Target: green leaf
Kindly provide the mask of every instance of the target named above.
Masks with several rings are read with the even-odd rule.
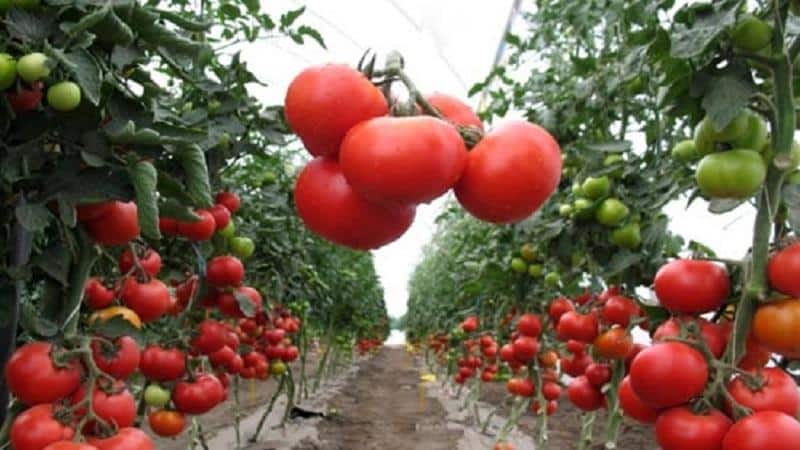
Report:
[[[183,204],[188,205],[194,204],[197,202],[187,192],[187,190],[183,183],[176,179],[167,172],[162,172],[158,178],[158,189],[161,195],[165,197],[174,199]]]
[[[619,274],[634,265],[640,262],[643,256],[640,254],[625,250],[617,252],[613,255],[608,263],[606,268],[604,271],[604,276],[609,278]]]
[[[136,201],[138,209],[138,217],[141,228],[142,234],[146,237],[159,240],[161,236],[158,224],[159,218],[157,183],[158,175],[157,171],[151,162],[147,161],[141,161],[136,163],[129,170],[136,194]]]
[[[42,14],[37,14],[32,11],[16,8],[12,8],[6,13],[5,23],[8,30],[8,34],[12,37],[28,43],[36,43],[44,41],[53,32],[54,16]]]
[[[314,40],[323,48],[327,48],[325,43],[319,31],[309,26],[305,25],[301,25],[297,30],[297,34],[311,37]]]
[[[258,13],[258,12],[260,8],[260,1],[258,0],[243,0],[243,2],[247,8],[249,13],[254,14]]]
[[[144,53],[138,48],[134,46],[125,46],[117,45],[112,49],[111,61],[114,66],[118,68],[124,68],[131,65],[144,56]]]
[[[141,331],[120,316],[115,316],[104,322],[97,321],[92,328],[94,332],[103,336],[109,339],[115,339],[124,336],[130,336],[138,342],[143,343],[143,337]]]
[[[746,199],[711,199],[708,208],[709,212],[716,214],[723,214],[730,211],[734,210],[747,201]]]
[[[99,23],[107,17],[111,11],[110,3],[107,3],[102,7],[83,17],[76,23],[62,23],[61,28],[67,35],[70,38],[74,38],[84,31],[89,29]]]
[[[164,143],[159,133],[153,129],[147,128],[138,129],[133,121],[130,120],[120,127],[115,128],[110,126],[106,128],[110,141],[117,144],[139,145],[146,146],[158,146]]]
[[[248,296],[242,293],[237,290],[234,290],[234,295],[237,302],[240,310],[246,317],[251,318],[255,316],[256,311],[255,307]]]
[[[241,16],[241,13],[239,9],[236,5],[229,3],[225,3],[220,6],[220,11],[230,19],[235,19]]]
[[[75,78],[75,80],[81,88],[83,96],[94,105],[98,105],[100,100],[100,92],[102,85],[100,73],[100,67],[88,51],[79,48],[69,53],[64,53],[60,50],[47,45],[46,48],[47,53],[62,64]]]
[[[99,40],[106,43],[124,46],[130,45],[134,40],[134,33],[130,26],[125,22],[113,11],[103,20],[90,30],[97,35]]]
[[[45,205],[37,203],[18,205],[15,209],[15,215],[18,222],[29,232],[37,232],[43,230],[49,223],[52,217],[52,215]]]
[[[282,29],[290,27],[305,11],[305,6],[304,6],[294,10],[289,11],[281,15],[280,20],[280,25]]]
[[[41,316],[37,307],[30,302],[23,302],[20,313],[20,323],[23,328],[32,334],[44,338],[50,338],[54,337],[58,334],[59,330],[58,326],[53,322]]]
[[[169,11],[159,10],[158,12],[161,17],[166,20],[185,30],[195,32],[206,31],[211,27],[211,23],[207,22],[201,22],[195,18],[189,18],[187,13],[180,14]]]
[[[185,178],[187,190],[190,196],[195,199],[200,207],[209,207],[213,205],[212,199],[207,165],[205,155],[201,147],[197,145],[190,145],[181,149],[178,156],[182,167],[185,173]]]
[[[58,204],[59,215],[62,221],[66,226],[71,228],[76,226],[77,220],[76,211],[74,205],[68,202],[59,196],[57,200]]]
[[[632,142],[625,140],[623,141],[615,141],[592,143],[588,143],[584,145],[586,149],[596,151],[618,153],[630,151],[632,148]]]
[[[752,95],[757,91],[757,87],[750,78],[749,71],[745,74],[735,69],[725,71],[721,76],[714,77],[702,100],[702,106],[707,112],[715,128],[719,131],[729,124],[749,102]]]
[[[71,258],[70,254],[65,246],[60,243],[56,243],[47,248],[41,253],[35,256],[32,262],[34,266],[38,267],[42,270],[49,276],[60,283],[63,286],[67,286],[70,268]]]
[[[702,13],[698,12],[698,17],[692,27],[688,28],[683,24],[676,24],[673,29],[670,37],[671,41],[671,46],[670,53],[672,57],[680,59],[686,59],[695,57],[704,52],[706,48],[716,37],[722,33],[735,22],[736,14],[736,7],[707,13]]]
[[[184,222],[195,222],[199,221],[199,217],[194,214],[191,208],[180,202],[172,198],[168,198],[159,202],[159,212],[160,216],[170,218]],[[163,177],[163,176],[159,178],[159,183]]]
[[[796,234],[800,235],[800,185],[796,184],[788,184],[784,186],[782,191],[784,203],[786,203],[788,210],[788,220],[792,228]]]
[[[148,11],[142,8],[137,8],[134,12],[131,23],[137,31],[140,38],[155,47],[167,49],[172,52],[192,58],[197,57],[200,51],[204,47],[201,43],[188,39],[172,31],[158,23],[159,15]]]

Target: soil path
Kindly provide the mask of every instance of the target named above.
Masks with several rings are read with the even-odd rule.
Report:
[[[317,424],[318,438],[312,443],[307,441],[294,448],[298,450],[317,449],[324,450],[450,450],[458,448],[464,431],[458,427],[448,426],[447,414],[441,403],[434,398],[430,398],[420,386],[420,373],[413,356],[406,353],[402,347],[389,346],[384,348],[374,357],[362,363],[356,378],[346,385],[328,404],[328,408],[334,408],[337,414]]]

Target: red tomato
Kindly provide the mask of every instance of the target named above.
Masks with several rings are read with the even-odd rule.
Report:
[[[466,164],[467,152],[463,140],[452,125],[430,116],[408,117],[379,117],[358,124],[349,131],[342,143],[339,158],[341,170],[352,189],[369,201],[388,206],[428,203],[451,189],[460,178]]]
[[[317,158],[306,165],[297,180],[294,193],[295,202],[298,213],[305,224],[311,231],[337,244],[361,250],[366,250],[380,247],[399,238],[411,226],[415,213],[415,207],[411,205],[391,207],[380,206],[369,202],[355,192],[346,181],[337,162],[333,159]]]
[[[285,330],[278,328],[266,330],[265,329],[264,334],[265,338],[269,344],[273,345],[277,345],[283,340],[286,335]]]
[[[566,346],[567,351],[575,355],[581,355],[586,352],[587,344],[584,342],[570,339],[567,343]]]
[[[196,336],[192,339],[191,344],[193,348],[206,355],[214,352],[225,346],[227,330],[223,324],[215,320],[209,319],[201,321],[197,326],[197,331]]]
[[[586,369],[584,374],[589,382],[595,387],[600,388],[611,380],[611,368],[608,364],[602,363],[591,363]]]
[[[657,273],[654,282],[656,295],[662,306],[674,313],[691,314],[700,314],[718,309],[727,298],[730,292],[730,283],[727,270],[722,266],[713,262],[701,260],[675,260],[661,267]]]
[[[426,100],[433,106],[448,120],[457,125],[468,126],[473,126],[483,130],[483,123],[471,108],[463,102],[457,98],[446,94],[438,93],[433,93],[426,97]]]
[[[797,276],[800,272],[800,243],[796,243],[788,247],[775,253],[770,259],[768,265],[768,275],[770,286],[774,289],[784,294],[794,297],[800,297],[800,277]]]
[[[225,205],[221,204],[216,204],[208,210],[214,218],[215,226],[215,230],[218,231],[226,227],[230,223],[231,217],[231,213]]]
[[[524,121],[509,121],[489,132],[469,153],[466,167],[455,189],[458,200],[465,209],[479,219],[496,223],[512,223],[525,219],[537,210],[550,196],[559,184],[562,165],[562,159],[559,146],[555,139],[541,127]]]
[[[667,338],[680,336],[681,323],[694,322],[699,327],[701,336],[705,344],[716,358],[721,358],[727,345],[727,333],[724,327],[718,324],[712,323],[702,318],[694,318],[690,317],[678,318],[673,317],[662,324],[656,330],[653,337],[654,341],[667,341]]]
[[[557,332],[559,339],[564,340],[572,339],[589,343],[593,342],[598,335],[598,330],[599,326],[597,318],[594,314],[584,314],[574,311],[570,311],[561,316],[558,322],[557,328]]]
[[[75,431],[70,427],[59,422],[54,416],[53,404],[45,403],[33,407],[23,412],[16,417],[11,425],[9,437],[12,450],[40,450],[50,444],[58,441],[71,439]]]
[[[193,241],[205,241],[211,239],[217,229],[214,217],[209,211],[203,210],[196,210],[193,214],[199,218],[199,220],[194,222],[183,222],[179,221],[177,224],[177,233]]]
[[[711,410],[706,414],[696,414],[687,407],[682,406],[667,410],[659,415],[655,425],[655,432],[657,441],[663,450],[722,450],[723,439],[732,425],[732,420],[718,410]]]
[[[659,413],[659,411],[646,404],[642,400],[633,390],[630,383],[630,377],[626,376],[620,384],[618,392],[619,403],[625,415],[630,417],[642,423],[655,423]]]
[[[462,330],[466,333],[471,333],[477,331],[479,324],[479,320],[477,316],[470,316],[465,318],[461,325]]]
[[[182,381],[177,383],[173,391],[172,398],[178,411],[188,414],[203,414],[209,411],[224,400],[224,388],[219,380],[215,375],[205,374],[200,376],[193,382]]]
[[[733,398],[743,406],[755,411],[765,411],[770,410],[784,412],[794,417],[800,410],[800,392],[793,378],[781,369],[772,367],[763,369],[757,375],[760,386],[751,388],[741,374],[728,383],[727,388]]]
[[[740,420],[733,425],[725,436],[723,441],[722,450],[787,450],[800,448],[800,424],[795,418],[778,411],[761,411]]]
[[[286,347],[280,359],[285,362],[291,362],[296,360],[299,356],[299,347],[292,345],[287,347]]]
[[[40,82],[36,82],[30,89],[21,86],[18,91],[13,90],[8,92],[6,95],[8,101],[15,113],[18,114],[35,110],[41,103],[43,95],[42,89],[44,85]]]
[[[123,428],[118,431],[116,435],[106,438],[89,437],[88,443],[94,446],[99,450],[155,450],[156,448],[150,437],[143,431],[137,428]]]
[[[160,410],[149,413],[148,420],[149,425],[153,432],[159,436],[166,437],[171,437],[179,435],[184,429],[186,424],[184,415],[176,411]]]
[[[581,375],[571,381],[567,388],[567,395],[570,401],[579,409],[583,411],[593,411],[598,409],[602,406],[604,397],[600,390],[592,385],[585,376]]]
[[[66,440],[58,441],[48,445],[41,450],[98,450],[97,447],[88,444]]]
[[[512,345],[513,347],[514,357],[517,361],[525,363],[532,361],[536,356],[539,350],[539,343],[537,339],[529,336],[521,336],[513,341]]]
[[[105,341],[94,340],[91,345],[93,358],[98,368],[104,372],[118,379],[124,379],[131,375],[139,366],[141,354],[138,344],[131,336],[121,336],[112,344]]]
[[[101,279],[96,277],[93,277],[88,279],[84,289],[84,297],[87,304],[90,308],[95,310],[105,308],[109,306],[113,303],[115,296],[115,292],[104,285]]]
[[[169,291],[166,285],[161,281],[156,278],[144,283],[140,283],[135,277],[128,277],[123,284],[120,295],[123,303],[135,312],[143,322],[151,322],[163,316],[169,309],[171,305],[171,299]]]
[[[499,351],[500,359],[508,363],[516,361],[514,354],[514,350],[513,345],[509,343],[510,344],[505,344],[501,346]]]
[[[208,283],[216,287],[239,286],[242,282],[244,278],[245,270],[241,261],[236,257],[228,255],[214,257],[207,263],[207,273],[206,275]]]
[[[521,335],[534,337],[538,337],[542,331],[542,326],[541,321],[538,315],[530,313],[526,313],[521,316],[519,321],[517,325],[517,329]]]
[[[758,308],[753,318],[752,327],[752,333],[756,340],[763,348],[793,359],[800,359],[800,338],[797,332],[800,327],[800,299],[784,299],[763,304]]]
[[[286,119],[294,132],[298,135],[309,152],[315,156],[336,155],[347,132],[357,124],[372,118],[387,115],[388,105],[381,91],[359,72],[345,65],[331,64],[307,68],[294,79],[289,86],[284,103]]]
[[[568,375],[575,377],[583,375],[590,364],[594,362],[591,356],[587,352],[579,355],[575,355],[571,357],[561,357],[561,370]]]
[[[648,347],[638,343],[634,343],[633,347],[628,355],[625,360],[626,373],[630,372],[630,367],[633,361],[638,354],[642,351]]]
[[[76,206],[77,221],[81,222],[95,220],[107,214],[112,210],[114,206],[112,201],[104,201],[106,202],[101,202],[81,204]]]
[[[598,355],[604,358],[611,359],[624,359],[629,355],[633,348],[633,340],[631,336],[625,328],[615,327],[598,336],[594,341],[593,346]]]
[[[5,379],[8,390],[16,396],[19,401],[30,406],[45,403],[52,403],[73,393],[80,386],[81,371],[79,362],[75,360],[71,361],[64,367],[57,367],[51,357],[52,344],[44,342],[34,342],[24,345],[16,350],[7,362],[5,368]]]
[[[125,244],[137,237],[140,232],[138,220],[138,209],[136,203],[130,202],[112,201],[103,215],[96,219],[84,222],[87,231],[94,241],[101,245],[108,246],[120,245]]]
[[[542,393],[543,397],[547,400],[556,400],[560,398],[561,394],[561,386],[557,383],[548,381],[544,381],[542,389]]]
[[[623,327],[627,327],[631,319],[640,315],[640,308],[634,300],[623,296],[612,296],[606,300],[602,308],[602,318],[606,323],[619,325]]]
[[[241,201],[239,195],[234,192],[225,191],[221,191],[216,194],[215,199],[215,203],[220,204],[226,207],[231,214],[235,214],[239,210],[241,205]]]
[[[162,265],[162,260],[159,253],[152,249],[148,249],[143,256],[139,257],[140,264],[145,273],[151,276],[157,276],[161,269]],[[121,274],[126,274],[131,271],[134,266],[134,260],[133,255],[130,249],[126,249],[120,256],[119,261],[119,266]]]
[[[120,428],[129,427],[133,425],[136,414],[136,401],[123,382],[117,381],[108,392],[95,386],[92,396],[92,407],[95,414],[101,419]],[[72,395],[72,402],[75,406],[84,399],[85,393],[85,389],[83,385]],[[86,412],[85,408],[80,408],[74,412],[79,417],[83,416]],[[88,426],[91,427],[93,422],[90,422]]]
[[[534,396],[535,390],[535,386],[532,380],[528,378],[511,378],[507,383],[507,388],[509,392],[515,395],[529,398]]]
[[[140,360],[139,369],[145,377],[150,380],[164,382],[174,380],[184,375],[186,371],[186,356],[180,349],[166,349],[156,345],[150,345],[142,352]]]
[[[239,302],[233,292],[229,293],[220,293],[217,297],[217,305],[220,311],[227,316],[239,318],[245,318],[246,316],[240,307]],[[263,299],[259,292],[253,288],[248,286],[238,287],[235,292],[247,298],[253,306],[253,313],[250,317],[255,317],[261,314]]]
[[[631,384],[636,394],[646,403],[655,408],[665,408],[682,404],[701,394],[705,387],[708,376],[708,366],[704,357],[700,352],[685,344],[676,342],[668,342],[654,345],[640,352],[631,365],[630,374]]]

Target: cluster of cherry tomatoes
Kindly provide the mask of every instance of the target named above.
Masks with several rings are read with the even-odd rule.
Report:
[[[374,338],[362,338],[356,342],[356,349],[361,356],[371,353],[375,351],[383,346],[383,340]]]
[[[412,224],[417,204],[430,202],[452,189],[462,206],[479,219],[499,223],[509,223],[525,219],[538,209],[558,186],[562,164],[559,144],[542,127],[521,121],[508,122],[490,131],[469,152],[461,133],[481,134],[484,126],[473,111],[460,100],[441,94],[415,98],[425,111],[436,115],[398,115],[395,101],[388,90],[382,91],[359,71],[344,65],[324,65],[303,70],[290,84],[285,101],[285,112],[288,123],[315,158],[306,165],[298,178],[294,194],[297,211],[309,229],[334,243],[362,250],[380,247],[399,238]],[[397,69],[387,75],[390,79],[403,69]]]

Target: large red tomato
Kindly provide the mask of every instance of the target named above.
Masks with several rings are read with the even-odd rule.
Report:
[[[186,370],[186,356],[180,349],[166,349],[155,345],[151,345],[142,352],[140,360],[139,368],[143,375],[149,380],[165,382],[174,380],[182,376]]]
[[[9,438],[12,450],[40,450],[50,444],[58,441],[71,439],[74,434],[74,430],[58,421],[54,416],[53,405],[48,403],[35,406],[23,412],[15,418],[11,426]]]
[[[576,377],[584,374],[586,370],[593,362],[592,357],[587,353],[583,353],[578,355],[574,355],[570,357],[563,356],[560,361],[561,365],[560,366],[563,372],[573,377]]]
[[[245,274],[245,270],[241,260],[233,256],[227,255],[213,257],[207,264],[207,280],[210,285],[218,287],[237,286],[241,284]]]
[[[147,282],[141,283],[134,277],[128,277],[124,283],[121,292],[121,298],[124,304],[136,312],[143,322],[148,322],[156,320],[165,314],[169,309],[171,305],[171,299],[169,291],[166,285],[161,281],[157,279],[152,279]]]
[[[557,328],[557,332],[559,339],[564,340],[572,339],[588,343],[593,342],[598,335],[598,322],[597,317],[593,314],[582,314],[576,311],[569,311],[561,316],[558,322]]]
[[[681,328],[681,323],[694,322],[700,330],[700,334],[705,344],[716,358],[721,358],[727,345],[727,331],[723,325],[710,322],[702,318],[685,317],[681,318],[672,317],[657,328],[653,336],[653,341],[667,341],[667,338],[680,336]]]
[[[389,207],[377,205],[369,202],[355,192],[347,182],[337,161],[327,158],[317,158],[307,164],[298,178],[295,188],[294,197],[298,213],[308,228],[315,233],[335,243],[356,249],[365,250],[377,248],[397,239],[411,226],[415,213],[415,207],[411,205]]]
[[[130,202],[112,201],[106,208],[104,214],[93,220],[89,220],[85,222],[85,226],[88,233],[94,241],[102,245],[109,246],[125,244],[138,236],[140,232],[138,220],[138,209],[136,203]]]
[[[792,297],[800,297],[800,263],[800,243],[796,243],[774,254],[769,261],[768,266],[768,276],[770,285],[772,288]]]
[[[316,156],[335,156],[346,133],[354,126],[366,120],[388,114],[388,106],[382,92],[358,71],[346,65],[332,64],[307,68],[296,77],[289,86],[284,103],[286,118],[293,131],[298,135],[310,153]]]
[[[778,411],[761,411],[740,420],[733,425],[724,437],[722,450],[787,450],[800,448],[800,424],[795,418]]]
[[[542,330],[542,326],[541,321],[538,315],[531,313],[526,313],[521,316],[519,321],[517,325],[517,329],[519,333],[525,336],[537,337],[541,334]]]
[[[17,349],[6,363],[5,372],[5,378],[8,389],[21,402],[30,406],[43,403],[52,403],[73,393],[80,386],[81,371],[79,362],[75,360],[71,361],[64,367],[57,367],[51,356],[52,344],[44,342],[32,342]]]
[[[139,257],[139,262],[144,272],[151,276],[157,276],[161,269],[162,265],[162,260],[159,253],[152,249],[148,249],[143,256]],[[119,257],[119,267],[122,274],[128,273],[134,266],[134,260],[133,255],[130,249],[126,249]]]
[[[84,443],[67,440],[58,441],[48,445],[41,450],[99,450],[95,446]]]
[[[426,97],[426,100],[433,106],[448,120],[457,125],[468,126],[473,126],[483,130],[483,123],[471,108],[463,102],[457,98],[446,94],[438,93],[433,93]]]
[[[224,388],[218,378],[213,375],[205,374],[200,376],[193,382],[186,382],[184,381],[177,383],[173,391],[172,399],[178,411],[188,414],[202,414],[208,412],[224,400]]]
[[[95,414],[101,419],[120,428],[129,427],[133,425],[136,414],[136,402],[133,396],[122,381],[117,381],[107,392],[95,386],[92,395],[92,407]],[[81,386],[72,396],[72,401],[73,405],[79,404],[84,398],[86,391],[85,387]],[[74,412],[79,416],[83,416],[86,412],[85,408],[80,408]]]
[[[186,222],[178,221],[176,229],[177,233],[193,241],[205,241],[211,239],[216,231],[217,227],[213,214],[206,210],[194,210],[194,215],[198,217],[198,220],[193,222]]]
[[[708,365],[703,355],[697,350],[685,344],[676,342],[667,342],[652,346],[640,352],[632,362],[630,372],[630,379],[633,390],[644,402],[655,408],[665,408],[683,404],[702,393],[705,387],[708,376]]]
[[[96,277],[92,277],[87,280],[84,290],[84,298],[88,306],[92,309],[102,309],[108,307],[113,303],[115,296],[115,292],[104,285],[102,279]]]
[[[559,145],[547,131],[536,125],[522,121],[509,121],[489,132],[470,152],[462,177],[455,188],[456,196],[463,207],[477,218],[494,223],[512,223],[525,219],[537,210],[550,196],[556,188],[560,180],[562,161]]]
[[[706,414],[696,414],[687,407],[682,406],[670,409],[660,414],[656,422],[655,428],[656,438],[662,450],[722,450],[723,439],[732,425],[732,420],[718,410],[711,410]]]
[[[206,355],[214,352],[225,346],[227,330],[225,326],[220,322],[210,319],[205,319],[197,325],[197,331],[196,335],[191,342],[192,347],[201,353]]]
[[[718,309],[730,293],[730,283],[727,270],[722,266],[713,262],[701,260],[675,260],[661,267],[657,273],[654,281],[656,294],[662,306],[674,313],[691,314],[700,314]]]
[[[143,431],[137,428],[122,428],[113,436],[106,438],[89,437],[88,443],[94,446],[99,450],[155,450],[156,448],[150,437]]]
[[[631,318],[639,317],[640,309],[638,305],[634,300],[627,297],[617,295],[609,298],[605,301],[602,310],[602,320],[609,324],[616,324],[626,328],[629,325]]]
[[[643,423],[655,423],[658,416],[659,410],[651,407],[642,401],[633,390],[630,384],[630,377],[626,376],[620,384],[618,392],[619,403],[625,415]]]
[[[742,405],[755,411],[765,411],[770,410],[784,412],[795,417],[800,409],[800,392],[793,378],[780,368],[765,368],[758,373],[760,385],[751,388],[743,376],[738,376],[728,383],[727,388],[733,398]]]
[[[137,343],[131,336],[120,336],[113,344],[103,341],[97,340],[93,341],[91,345],[93,358],[98,368],[104,372],[118,379],[124,379],[131,375],[139,366],[141,353]]]
[[[430,116],[381,117],[360,123],[349,131],[341,145],[340,162],[341,169],[347,181],[354,190],[368,200],[383,205],[402,205],[427,203],[447,192],[460,178],[467,160],[466,148],[459,134],[452,125]]]
[[[604,397],[600,390],[591,384],[588,380],[586,376],[582,375],[571,381],[567,389],[567,395],[571,402],[578,408],[584,411],[593,411],[598,409],[602,406]]]
[[[550,304],[548,308],[548,313],[554,325],[557,325],[561,317],[568,312],[573,311],[575,309],[574,305],[570,299],[564,298],[555,298]]]

